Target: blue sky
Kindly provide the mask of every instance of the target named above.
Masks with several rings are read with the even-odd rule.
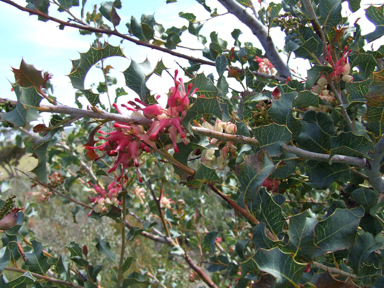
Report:
[[[32,16],[0,1],[0,31],[3,39],[0,52],[0,88],[1,98],[15,98],[8,80],[15,81],[10,66],[18,68],[22,58],[29,64],[33,64],[37,69],[47,71],[53,74],[54,78],[52,80],[55,90],[54,94],[62,104],[74,106],[74,90],[67,76],[71,69],[71,60],[80,58],[78,52],[86,52],[94,39],[92,36],[81,36],[76,29],[67,27],[63,30],[59,30],[56,23],[50,21],[46,22],[37,21],[37,16]],[[127,33],[125,23],[129,21],[132,15],[139,19],[142,14],[155,14],[155,19],[166,27],[188,25],[187,21],[178,16],[178,12],[193,12],[200,19],[206,19],[209,15],[204,8],[193,0],[182,0],[177,3],[165,4],[165,0],[151,0],[135,1],[123,1],[123,8],[118,12],[122,19],[121,24],[117,27],[120,32]],[[141,62],[148,58],[154,67],[161,58],[168,68],[177,68],[175,60],[186,67],[187,61],[180,59],[175,59],[161,52],[141,47],[125,40],[121,45],[127,58],[109,58],[107,64],[114,66],[113,75],[118,78],[119,83],[118,87],[125,85],[122,72],[129,66],[131,58],[137,62]],[[251,40],[257,46],[257,40],[235,17],[225,16],[207,22],[201,31],[208,38],[210,31],[215,30],[219,31],[219,37],[226,39],[231,47],[233,40],[230,34],[236,26],[240,28],[245,32],[240,38],[242,42]],[[173,81],[167,74],[163,74],[163,78],[155,77],[150,78],[149,86],[153,93],[166,94]],[[92,68],[86,79],[85,85],[88,89],[91,84],[102,80],[102,74],[98,69]],[[195,37],[186,35],[183,39],[183,45],[199,48],[202,48]],[[272,33],[276,46],[283,48],[283,35],[276,30]],[[50,10],[50,15],[63,19],[67,19],[64,13],[59,13],[52,4]],[[358,22],[363,26],[367,34],[374,28],[369,22]],[[181,48],[181,52],[201,58],[201,52],[195,52]],[[305,67],[306,63],[293,60],[291,68]],[[226,11],[215,1],[206,1],[213,7],[218,7],[220,12]],[[90,11],[95,3],[100,1],[88,1],[86,5],[86,11]],[[118,45],[120,40],[112,37],[107,40],[114,45]],[[351,17],[351,23],[355,18],[364,16],[364,10]],[[209,73],[215,70],[211,67],[204,67],[204,72]],[[71,9],[75,15],[80,15],[80,8]],[[124,87],[131,97],[136,97],[135,93]],[[26,1],[18,0],[14,1],[24,6]],[[103,97],[102,102],[107,100]],[[366,8],[366,4],[361,5]]]

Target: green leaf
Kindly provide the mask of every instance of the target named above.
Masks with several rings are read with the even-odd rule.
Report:
[[[375,190],[364,188],[358,188],[352,192],[352,196],[354,200],[364,208],[365,212],[365,213],[369,214],[370,211],[372,207],[373,207],[377,204],[378,196],[379,198],[379,193]]]
[[[258,128],[253,130],[253,134],[260,144],[259,147],[267,152],[270,157],[278,156],[282,154],[284,145],[290,142],[292,137],[291,133],[286,126],[278,125],[273,123],[266,126],[262,126]]]
[[[280,100],[273,101],[271,108],[268,110],[268,114],[274,123],[281,125],[286,125],[291,132],[292,132],[293,138],[296,138],[300,133],[302,125],[300,121],[292,116],[292,103],[294,99],[298,94],[297,92],[292,92],[290,93],[286,93],[282,94]]]
[[[216,69],[219,75],[219,77],[222,76],[226,69],[228,62],[226,57],[224,54],[220,56],[217,56],[215,63]]]
[[[98,104],[100,104],[99,94],[94,93],[90,90],[92,89],[87,89],[89,90],[80,90],[86,98],[91,105],[96,106]]]
[[[129,269],[131,265],[134,260],[134,258],[132,257],[127,257],[124,262],[122,266],[122,269],[121,274],[123,274]]]
[[[311,69],[307,70],[307,74],[306,89],[311,89],[317,82],[321,75],[325,74],[329,74],[332,73],[333,69],[332,67],[320,65],[314,65]]]
[[[133,287],[149,287],[147,286],[151,284],[150,283],[147,278],[140,274],[136,272],[131,273],[133,274],[128,275],[128,277],[124,279],[123,283],[122,288],[131,287],[129,286],[136,285]]]
[[[236,28],[237,29],[234,29],[231,33],[232,37],[236,40],[235,41],[234,45],[238,47],[242,46],[241,45],[241,43],[238,38],[239,38],[239,37],[242,33],[242,31],[241,30]]]
[[[156,65],[156,66],[153,71],[153,73],[154,73],[159,76],[161,77],[162,76],[162,72],[167,69],[168,69],[164,64],[162,60],[160,60]]]
[[[258,250],[253,259],[256,262],[259,269],[272,275],[276,278],[276,288],[291,287],[297,287],[300,279],[304,271],[306,264],[301,264],[295,261],[292,255],[284,253],[277,247],[270,250],[266,250],[262,249]]]
[[[114,2],[102,2],[99,9],[100,13],[115,26],[115,27],[119,25],[121,19],[117,13],[115,8],[114,6]]]
[[[257,250],[261,248],[264,249],[269,249],[274,247],[277,245],[266,235],[265,230],[266,228],[265,223],[260,223],[253,228],[253,234],[252,241],[254,244]]]
[[[348,165],[339,163],[333,163],[330,166],[328,163],[311,160],[306,163],[306,165],[309,169],[308,174],[309,178],[309,182],[306,182],[311,186],[316,189],[325,189],[329,187],[336,179],[341,182],[348,181],[351,171],[350,167]]]
[[[314,36],[306,41],[300,46],[293,50],[293,53],[294,51],[296,57],[301,58],[308,59],[312,59],[314,54],[318,49],[319,45],[321,45],[315,38]]]
[[[210,264],[207,265],[207,271],[212,273],[220,271],[222,271],[228,268],[229,264],[228,256],[220,255],[219,256],[211,257],[210,260]]]
[[[370,151],[374,152],[374,146],[372,142],[368,137],[364,136],[360,136],[356,135],[351,132],[343,132],[338,135],[331,137],[331,157],[336,154],[359,157],[368,157],[367,153]]]
[[[370,22],[372,22],[375,26],[375,30],[372,32],[368,34],[364,35],[365,39],[369,42],[371,42],[379,38],[384,35],[384,5],[383,5],[379,7],[373,6],[372,5],[365,10],[366,12],[366,16]]]
[[[189,21],[190,22],[194,22],[196,20],[196,16],[192,13],[189,13],[179,12],[179,17],[183,18]]]
[[[48,134],[43,137],[35,138],[35,140],[33,140],[33,156],[37,158],[38,160],[38,165],[30,172],[32,172],[37,176],[38,180],[42,181],[44,183],[48,183],[47,168],[47,150],[50,144],[50,142],[55,133],[62,129],[62,127],[52,129]]]
[[[361,216],[354,214],[351,210],[345,209],[341,209],[337,208],[336,211],[323,221],[320,221],[316,226],[314,230],[315,235],[315,239],[314,244],[320,248],[314,252],[313,259],[325,254],[330,253],[341,250],[347,248],[351,246],[355,243],[355,238],[359,224]]]
[[[203,240],[202,247],[203,251],[208,251],[214,254],[215,250],[215,243],[217,236],[218,238],[219,233],[216,231],[213,231],[209,232],[205,235]]]
[[[187,114],[186,115],[182,121],[182,123],[189,133],[193,135],[193,133],[190,127],[190,123],[192,119],[196,119],[197,117],[201,117],[202,114],[214,115],[220,119],[222,119],[222,111],[220,107],[220,103],[218,102],[217,98],[206,98],[198,97],[191,107],[187,110]]]
[[[253,201],[256,195],[255,193],[268,176],[274,171],[275,167],[272,160],[265,151],[261,150],[253,155],[246,156],[243,163],[234,167],[234,170],[240,185],[241,196],[238,200],[243,199],[243,205],[247,202]]]
[[[339,0],[320,0],[319,3],[320,13],[322,20],[326,25],[324,26],[329,27],[335,27],[340,23],[342,19],[341,12],[341,1]]]
[[[367,260],[370,255],[375,253],[374,251],[378,249],[382,246],[383,242],[383,236],[379,233],[375,238],[371,233],[367,233],[363,232],[358,237],[355,244],[349,249],[350,251],[348,259],[353,269],[356,274],[360,272],[360,270],[363,266]]]
[[[210,7],[206,5],[205,0],[195,0],[202,5],[208,12],[211,12],[211,8]]]
[[[73,68],[70,74],[68,75],[71,80],[73,87],[80,89],[84,89],[84,81],[87,74],[91,67],[99,61],[106,58],[114,56],[118,56],[125,57],[120,47],[116,47],[106,43],[104,47],[97,49],[92,47],[85,53],[80,53],[80,60],[73,60]]]
[[[148,101],[149,94],[149,90],[146,86],[146,82],[149,77],[152,73],[152,69],[151,68],[150,63],[147,58],[144,62],[138,63],[132,60],[130,66],[123,72],[127,86],[139,95],[140,99],[144,102]]]
[[[48,257],[43,254],[43,247],[41,243],[34,240],[31,241],[33,248],[33,252],[28,253],[24,253],[27,260],[25,263],[25,265],[31,273],[32,272],[39,274],[44,276],[50,267],[48,263]]]
[[[283,229],[285,222],[285,217],[283,216],[281,206],[277,204],[271,196],[267,193],[265,189],[261,189],[258,194],[258,199],[259,197],[261,211],[260,215],[257,216],[259,220],[266,223],[267,227],[275,236],[281,233]]]
[[[70,244],[70,246],[66,246],[66,247],[70,253],[71,257],[78,257],[82,258],[83,257],[82,248],[77,243],[72,241]]]
[[[131,33],[141,41],[146,42],[148,43],[150,39],[147,39],[144,32],[142,24],[138,22],[134,16],[132,16],[131,19],[131,23],[126,25],[129,27],[130,34]]]
[[[295,256],[303,257],[308,260],[311,260],[314,253],[318,248],[314,245],[314,228],[318,222],[316,218],[311,218],[307,217],[307,213],[305,210],[304,212],[293,216],[290,219],[288,232],[289,238],[288,248],[292,250]]]
[[[357,288],[359,287],[355,285],[351,279],[352,278],[348,278],[346,282],[335,279],[329,272],[330,271],[327,271],[323,273],[313,273],[312,277],[309,282],[315,286],[314,287],[346,287]],[[312,287],[313,287],[313,286],[309,286]]]
[[[34,87],[26,88],[22,88],[19,86],[13,86],[18,101],[15,108],[11,111],[6,113],[0,113],[1,121],[6,121],[18,127],[23,127],[31,121],[33,121],[37,119],[39,115],[37,110],[32,107],[38,107],[42,98],[36,91]]]
[[[9,282],[8,282],[6,287],[15,288],[22,288],[29,287],[28,284],[31,284],[38,280],[28,271],[24,273],[24,274]]]
[[[115,256],[113,252],[111,251],[111,247],[109,243],[109,242],[104,241],[97,238],[95,238],[95,240],[97,243],[95,246],[99,253],[101,253],[105,255],[111,262],[115,262]]]
[[[195,174],[193,179],[187,182],[187,185],[197,189],[206,183],[208,184],[210,183],[221,182],[221,180],[216,173],[216,170],[208,167],[203,164],[200,164]]]
[[[4,246],[0,251],[0,255],[2,255],[0,259],[0,274],[8,264],[11,259],[11,252],[9,248],[10,247]]]
[[[330,143],[330,135],[326,133],[321,129],[317,123],[308,123],[304,121],[302,130],[297,140],[299,146],[306,150],[313,152],[328,154],[330,151],[331,146]]]
[[[294,99],[292,106],[297,108],[300,109],[311,106],[318,107],[320,106],[318,105],[326,105],[326,102],[319,97],[320,96],[310,91],[302,91],[301,93],[300,91],[298,97]]]
[[[368,77],[372,76],[371,74],[375,69],[378,64],[372,54],[352,54],[349,58],[351,65],[351,69],[356,66],[359,70],[359,73],[363,79],[367,79]]]
[[[363,81],[357,82],[346,83],[346,88],[351,98],[351,102],[366,102],[365,94],[366,96],[369,91],[369,88],[372,83],[372,79],[370,78]]]
[[[349,9],[353,12],[355,12],[360,9],[360,6],[361,0],[347,0],[349,5]]]
[[[62,12],[68,10],[72,7],[75,6],[79,6],[79,1],[77,0],[58,0],[58,3],[62,6],[60,7],[59,7],[58,11]]]
[[[212,82],[211,79],[207,78],[203,73],[200,73],[194,78],[190,81],[186,83],[185,84],[186,87],[189,83],[193,83],[193,88],[199,88],[199,90],[195,93],[199,96],[204,95],[205,98],[213,98],[217,96],[219,92],[219,91]]]
[[[49,14],[48,11],[49,6],[50,4],[49,0],[27,0],[26,2],[28,3],[26,7],[27,8],[34,10],[39,11],[47,15]],[[46,22],[48,19],[44,17],[39,15],[38,18],[38,20]],[[30,15],[32,15],[31,12]]]
[[[217,84],[217,88],[219,89],[220,93],[217,95],[222,99],[226,99],[226,96],[229,92],[228,87],[229,89],[229,85],[227,81],[226,82],[226,77],[223,75],[219,77]],[[224,120],[224,116],[223,118],[222,121],[227,121],[229,120]]]
[[[236,243],[235,248],[235,250],[237,254],[238,254],[240,258],[244,258],[244,254],[248,245],[249,241],[250,240],[240,240]],[[264,225],[263,226],[265,230],[265,225],[264,223],[260,223],[260,224],[254,227],[254,229],[260,225]],[[254,240],[254,237],[253,238]]]

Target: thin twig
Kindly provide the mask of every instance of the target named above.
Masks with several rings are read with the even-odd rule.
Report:
[[[94,208],[86,204],[76,200],[62,193],[46,184],[37,179],[34,178],[28,175],[28,174],[21,170],[16,167],[14,168],[29,178],[33,181],[47,188],[51,191],[60,196],[66,198],[72,202],[89,209],[93,209]]]
[[[326,271],[332,272],[332,273],[341,275],[347,277],[353,278],[357,278],[356,275],[352,274],[336,268],[330,267],[327,266],[317,262],[313,262],[312,264],[316,267]]]
[[[122,241],[121,245],[121,249],[119,265],[118,272],[117,288],[120,288],[120,286],[122,278],[122,268],[124,260],[125,246],[126,246],[125,237],[125,225],[123,224],[122,230],[121,241]],[[122,196],[122,223],[124,223],[126,216],[126,193],[124,192]]]

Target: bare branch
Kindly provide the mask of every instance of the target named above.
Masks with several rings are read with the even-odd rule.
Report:
[[[368,160],[367,166],[365,167],[365,171],[369,179],[370,184],[380,193],[384,193],[384,179],[382,178],[380,170],[381,166],[381,162],[384,156],[384,138],[383,136],[375,146],[375,150],[374,153],[370,154],[372,160]]]
[[[234,0],[218,0],[228,11],[239,19],[243,23],[247,26],[258,39],[262,45],[265,51],[267,57],[271,62],[282,77],[290,77],[291,75],[289,67],[287,66],[281,58],[271,38],[268,34],[267,30],[259,20],[253,16],[240,4]]]
[[[330,156],[331,155],[318,153],[307,151],[297,147],[289,145],[286,145],[284,149],[285,149],[286,152],[292,153],[300,157],[310,160],[314,160],[323,162],[338,163],[342,163],[360,167],[365,167],[367,163],[367,160],[363,158],[355,157],[340,155],[333,155],[330,160]]]

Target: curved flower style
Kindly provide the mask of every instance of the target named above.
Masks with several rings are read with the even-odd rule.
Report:
[[[168,100],[168,109],[164,109],[159,104],[149,105],[136,98],[134,101],[127,102],[130,106],[123,104],[121,106],[132,112],[138,117],[144,117],[154,120],[147,132],[144,127],[140,125],[128,124],[115,122],[113,126],[116,130],[111,132],[97,131],[107,137],[99,136],[98,139],[106,141],[98,146],[94,146],[95,141],[91,141],[85,148],[89,151],[99,150],[105,152],[99,157],[92,157],[95,161],[106,155],[111,156],[117,156],[113,166],[109,171],[109,173],[116,171],[118,167],[122,167],[122,174],[115,180],[120,181],[124,174],[125,169],[135,166],[136,168],[139,181],[142,182],[139,171],[141,163],[140,159],[143,151],[149,153],[151,148],[156,148],[155,142],[158,137],[159,133],[168,132],[173,143],[175,153],[179,152],[177,145],[178,140],[181,138],[184,143],[188,144],[185,132],[181,124],[182,119],[186,116],[186,111],[189,107],[189,95],[194,93],[198,90],[197,88],[192,91],[192,84],[188,84],[188,89],[186,92],[182,78],[176,80],[178,72],[176,69],[175,74],[175,86],[170,88],[170,96]],[[124,114],[116,103],[112,105],[120,114]]]
[[[93,204],[95,205],[93,209],[88,215],[89,217],[92,212],[93,211],[97,213],[104,213],[108,211],[108,206],[116,206],[121,205],[121,203],[117,198],[118,194],[122,191],[122,188],[123,184],[119,184],[114,181],[107,186],[107,191],[99,186],[88,182],[95,190],[97,194],[94,198],[88,197]]]

